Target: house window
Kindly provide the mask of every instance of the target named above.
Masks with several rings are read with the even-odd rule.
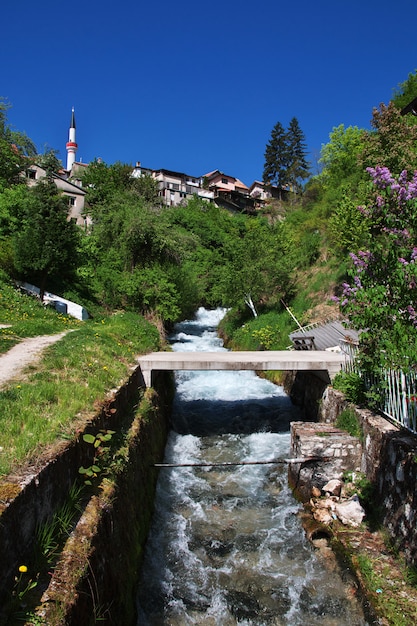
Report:
[[[69,206],[74,207],[76,204],[76,198],[71,196],[69,196]]]
[[[228,184],[229,182],[227,178],[222,178],[221,181],[222,184]]]
[[[35,180],[36,178],[36,174],[37,174],[36,170],[30,169],[29,168],[26,172],[26,175],[28,179]]]

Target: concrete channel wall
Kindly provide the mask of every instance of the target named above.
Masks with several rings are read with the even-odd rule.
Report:
[[[140,564],[152,514],[157,471],[152,464],[162,461],[169,427],[169,418],[171,409],[172,377],[166,373],[155,377],[153,390],[144,391],[143,377],[138,367],[128,381],[108,400],[75,441],[64,443],[48,458],[43,459],[28,475],[9,477],[8,482],[0,485],[0,544],[2,548],[2,567],[0,571],[0,624],[8,624],[10,617],[5,608],[9,603],[19,565],[31,562],[34,545],[34,539],[37,527],[47,521],[68,496],[69,489],[79,475],[78,468],[92,464],[92,446],[83,442],[82,435],[87,432],[95,433],[102,429],[127,432],[122,448],[117,451],[119,462],[116,480],[103,479],[86,502],[80,518],[62,550],[49,581],[40,580],[30,596],[31,605],[35,602],[40,622],[53,626],[60,624],[68,626],[88,626],[98,623],[129,626],[136,624],[135,600]]]

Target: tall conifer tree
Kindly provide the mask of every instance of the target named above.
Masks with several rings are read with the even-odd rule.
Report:
[[[265,160],[263,175],[263,182],[268,185],[274,185],[281,188],[286,184],[286,173],[288,166],[288,156],[286,134],[281,122],[277,122],[271,133],[271,138],[266,147],[264,156]]]
[[[287,184],[293,187],[295,191],[299,190],[303,181],[309,176],[309,166],[306,157],[306,150],[305,137],[299,125],[298,119],[294,116],[290,122],[286,136],[287,140],[288,161],[287,180]]]
[[[301,186],[301,182],[309,176],[309,166],[306,159],[306,154],[305,137],[299,125],[298,120],[294,117],[291,121],[286,132],[281,123],[277,122],[271,133],[271,138],[266,147],[265,154],[265,160],[263,176],[263,182],[268,185],[274,185],[281,189],[290,186],[295,190],[299,190]]]

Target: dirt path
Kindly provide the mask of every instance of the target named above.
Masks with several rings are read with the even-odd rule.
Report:
[[[27,366],[32,364],[38,360],[44,348],[58,341],[66,335],[68,331],[65,331],[58,334],[41,336],[26,339],[17,344],[6,353],[0,356],[0,388],[8,382],[21,374]]]

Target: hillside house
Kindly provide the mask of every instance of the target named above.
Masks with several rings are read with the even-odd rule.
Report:
[[[249,193],[249,189],[243,182],[236,178],[225,174],[217,169],[203,176],[204,186],[214,193],[214,199],[215,203],[228,209],[241,212],[252,213],[256,211],[257,205],[255,199],[250,197]]]
[[[260,181],[254,181],[249,189],[249,195],[253,198],[262,201],[261,205],[267,200],[274,198],[277,199],[285,199],[285,196],[289,193],[289,189],[281,189],[277,186],[266,184]]]
[[[163,203],[167,206],[176,206],[191,199],[194,195],[206,201],[212,201],[214,196],[213,191],[202,188],[202,179],[199,177],[191,176],[186,174],[165,169],[153,170],[142,167],[140,162],[138,162],[132,172],[132,176],[139,177],[149,175],[157,182],[158,186],[159,196],[163,199]]]
[[[236,178],[225,174],[218,170],[211,171],[203,176],[204,184],[210,189],[211,189],[217,193],[223,191],[237,191],[243,194],[248,194],[249,189],[243,182]]]
[[[88,219],[83,215],[84,209],[86,192],[80,187],[81,181],[79,185],[72,182],[66,178],[65,172],[57,174],[54,172],[53,177],[54,182],[57,187],[64,195],[68,197],[69,211],[68,219],[72,219],[76,221],[77,225],[86,227]],[[32,186],[38,183],[41,179],[46,177],[46,170],[39,165],[33,164],[26,170],[26,177],[28,185]]]

